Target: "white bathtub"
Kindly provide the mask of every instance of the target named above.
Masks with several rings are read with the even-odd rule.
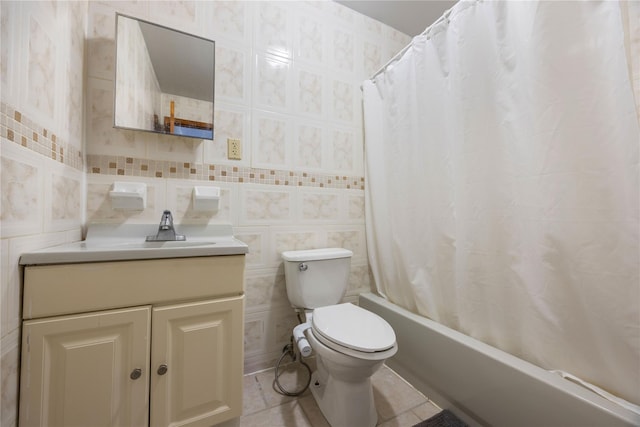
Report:
[[[592,426],[597,427],[640,426],[640,416],[611,402],[580,386],[527,362],[426,318],[416,315],[373,294],[367,293],[360,296],[359,305],[383,317],[395,330],[399,349],[396,355],[387,361],[387,365],[396,371],[415,387],[441,407],[450,410],[471,426],[538,427]]]

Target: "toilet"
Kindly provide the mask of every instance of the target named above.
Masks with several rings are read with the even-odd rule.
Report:
[[[379,316],[350,303],[339,304],[346,291],[350,270],[352,251],[340,248],[319,249],[283,252],[284,267],[287,293],[290,302],[297,311],[305,313],[305,323],[294,327],[294,339],[303,356],[316,354],[317,370],[312,374],[310,389],[321,411],[332,427],[372,427],[376,425],[377,417],[370,378],[383,364],[386,359],[394,355],[397,350],[395,333],[389,324]]]

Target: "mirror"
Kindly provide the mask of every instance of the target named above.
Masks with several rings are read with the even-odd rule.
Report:
[[[120,14],[116,14],[116,62],[114,116],[114,127],[205,139],[213,139],[214,64],[215,42],[210,40]]]

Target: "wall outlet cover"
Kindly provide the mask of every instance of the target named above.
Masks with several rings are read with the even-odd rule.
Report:
[[[227,139],[228,149],[228,159],[233,160],[242,160],[242,153],[241,140],[239,139],[229,138]]]

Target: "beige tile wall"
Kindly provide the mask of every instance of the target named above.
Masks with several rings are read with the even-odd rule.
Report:
[[[17,262],[21,253],[80,239],[83,220],[84,191],[83,138],[83,92],[85,31],[88,8],[87,2],[4,2],[0,4],[1,33],[0,56],[0,182],[1,191],[0,210],[0,329],[1,385],[0,426],[11,426],[16,424],[20,333],[20,273]]]

